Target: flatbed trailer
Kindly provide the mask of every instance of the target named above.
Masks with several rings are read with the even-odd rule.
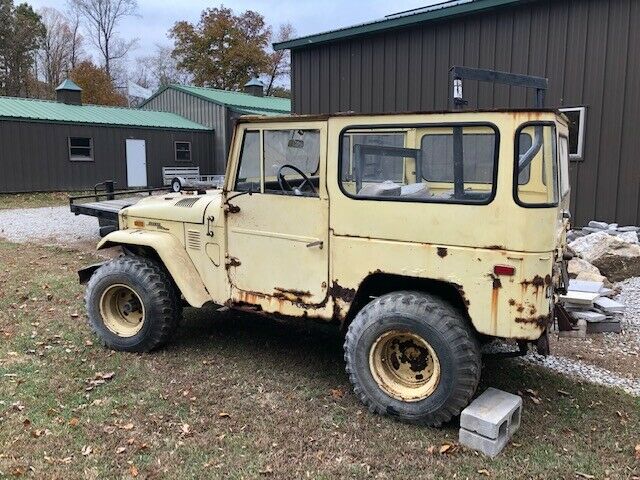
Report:
[[[70,196],[69,201],[70,211],[76,215],[84,215],[96,217],[99,223],[100,236],[102,237],[118,229],[118,215],[121,210],[135,204],[142,198],[141,194],[146,194],[151,195],[156,192],[167,192],[166,187],[146,189],[114,191],[114,181],[106,181],[95,185],[93,194],[76,196]],[[102,186],[102,190],[98,189]]]

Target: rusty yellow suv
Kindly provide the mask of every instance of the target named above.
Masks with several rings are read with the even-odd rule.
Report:
[[[371,411],[422,424],[439,425],[457,415],[470,402],[479,381],[481,365],[479,342],[491,336],[538,342],[542,350],[553,311],[554,296],[562,284],[563,254],[568,217],[568,132],[566,118],[552,110],[424,113],[420,114],[305,116],[274,118],[243,117],[235,129],[223,189],[152,196],[120,211],[118,229],[105,237],[97,248],[122,247],[123,256],[81,272],[81,278],[88,281],[86,301],[90,326],[109,348],[127,351],[150,351],[167,342],[178,324],[183,304],[198,308],[210,304],[291,318],[319,319],[345,327],[344,359],[355,393]]]

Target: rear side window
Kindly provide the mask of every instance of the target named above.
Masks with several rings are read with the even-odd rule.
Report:
[[[516,134],[516,148],[514,172],[515,182],[514,192],[516,202],[522,206],[531,206],[536,207],[557,206],[559,197],[559,180],[556,135],[555,126],[551,124],[525,124],[519,128]],[[528,170],[529,172],[528,179],[524,181],[523,175]]]
[[[457,124],[453,125],[400,125],[394,128],[402,131],[390,132],[388,127],[365,126],[346,129],[341,135],[340,184],[343,193],[353,198],[397,201],[484,204],[489,203],[494,196],[498,145],[499,138],[495,127],[488,125]]]

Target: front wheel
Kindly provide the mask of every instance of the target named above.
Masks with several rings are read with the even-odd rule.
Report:
[[[91,278],[88,284],[85,299],[90,327],[102,341],[106,347],[116,350],[138,352],[146,352],[164,345],[170,338],[178,325],[181,309],[178,294],[169,276],[159,263],[147,258],[127,255],[110,261],[101,266]]]
[[[384,295],[372,301],[359,312],[350,326],[344,344],[346,369],[356,394],[372,413],[389,415],[403,421],[434,426],[439,426],[456,416],[465,408],[475,392],[479,381],[481,366],[480,350],[477,341],[462,314],[440,298],[425,293],[404,291]]]

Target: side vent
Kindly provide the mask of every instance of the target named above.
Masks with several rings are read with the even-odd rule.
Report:
[[[199,197],[195,197],[191,198],[185,198],[178,201],[175,205],[177,207],[189,208],[193,207],[195,203],[199,200]]]
[[[201,233],[196,230],[187,230],[186,237],[186,244],[189,249],[197,250],[201,250]]]

